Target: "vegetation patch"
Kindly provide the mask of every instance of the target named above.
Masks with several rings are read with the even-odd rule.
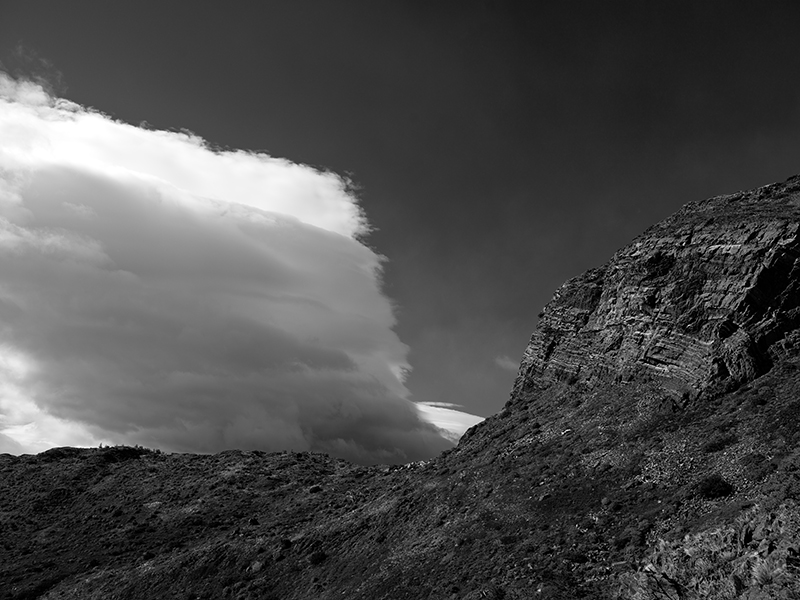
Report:
[[[734,486],[717,474],[713,474],[706,477],[699,482],[696,487],[696,492],[701,498],[708,499],[718,499],[734,493]]]
[[[702,446],[702,450],[707,453],[711,453],[718,452],[736,443],[739,439],[733,434],[723,434],[725,435],[720,435],[713,438],[707,442]]]
[[[800,566],[797,560],[800,525],[800,511],[796,502],[790,501],[771,511],[758,504],[736,519],[732,526],[708,530],[670,543],[661,538],[636,572],[623,574],[619,579],[618,598],[634,600],[678,600],[785,599],[800,597]]]

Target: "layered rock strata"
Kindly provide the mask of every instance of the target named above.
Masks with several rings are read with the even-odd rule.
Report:
[[[786,337],[800,322],[800,176],[782,183],[690,204],[666,220],[650,228],[605,264],[565,283],[545,309],[523,357],[514,389],[516,394],[547,386],[554,381],[591,382],[611,378],[620,382],[647,375],[655,379],[681,403],[710,390],[731,389],[767,371],[787,342]]]

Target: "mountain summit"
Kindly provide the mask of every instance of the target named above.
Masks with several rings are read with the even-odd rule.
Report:
[[[54,449],[35,456],[0,455],[0,597],[19,599],[329,599],[626,598],[633,599],[744,598],[800,598],[800,176],[782,183],[690,204],[642,234],[605,264],[563,284],[541,314],[504,410],[467,431],[457,447],[432,460],[398,467],[361,467],[317,453],[227,452],[213,456],[169,455],[140,448]]]

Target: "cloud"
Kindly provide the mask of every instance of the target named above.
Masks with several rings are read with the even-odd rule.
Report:
[[[484,420],[484,418],[479,416],[470,414],[456,409],[463,408],[459,405],[450,403],[434,402],[420,402],[416,404],[422,413],[425,420],[439,428],[443,436],[455,443],[457,442],[467,429]]]
[[[501,355],[494,358],[494,362],[497,366],[503,369],[508,371],[517,372],[520,364],[516,361],[505,355]]]
[[[361,462],[405,462],[429,457],[451,445],[412,400],[403,383],[408,349],[395,335],[392,305],[380,290],[381,257],[358,241],[369,225],[341,177],[280,159],[242,151],[213,151],[195,135],[140,129],[49,95],[38,84],[16,81],[0,73],[0,320],[0,433],[33,450],[65,443],[136,443],[177,451],[212,452],[228,448],[319,450]]]
[[[18,442],[9,436],[4,434],[0,433],[0,454],[8,453],[9,454],[18,455],[25,452],[25,448]]]
[[[50,94],[62,94],[66,92],[67,88],[63,75],[51,61],[41,56],[33,49],[21,43],[17,44],[7,55],[5,64],[0,61],[0,70],[11,74],[17,79],[23,79],[35,82],[37,86],[41,87]]]

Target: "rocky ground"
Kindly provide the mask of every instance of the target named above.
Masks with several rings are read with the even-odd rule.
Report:
[[[542,313],[505,410],[468,431],[456,449],[424,463],[387,467],[361,467],[313,453],[228,452],[212,456],[168,455],[140,448],[55,449],[36,456],[0,455],[0,598],[92,599],[215,598],[260,599],[691,598],[800,598],[800,178],[765,188],[690,204],[619,251],[608,264],[565,283]]]

